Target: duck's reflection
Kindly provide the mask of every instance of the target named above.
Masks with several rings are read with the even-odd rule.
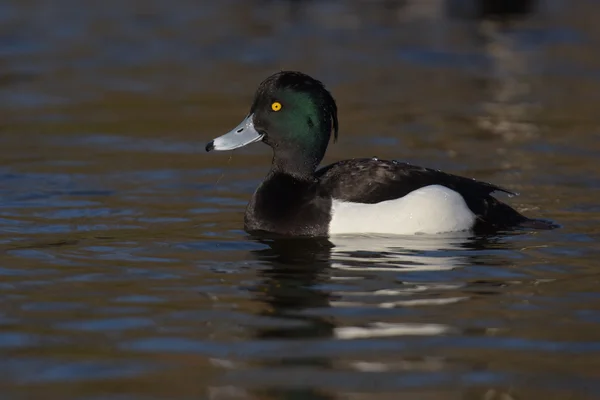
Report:
[[[328,280],[329,254],[333,244],[323,239],[274,239],[256,238],[254,239],[268,246],[264,249],[255,251],[254,255],[268,266],[260,273],[264,279],[257,289],[255,297],[266,305],[260,315],[278,318],[279,321],[290,321],[275,327],[258,328],[255,335],[260,340],[328,338],[332,336],[335,325],[330,318],[302,314],[303,310],[326,308],[330,306],[329,292],[319,286]],[[335,396],[318,389],[269,389],[257,391],[257,397],[278,398],[284,399],[293,398],[312,400],[333,400]],[[287,366],[331,369],[331,360],[327,357],[314,356],[310,357],[301,356],[290,358],[286,357],[266,363],[266,367],[276,367]]]
[[[340,236],[323,239],[253,238],[268,247],[254,252],[254,256],[267,266],[260,273],[264,279],[256,291],[256,299],[266,305],[261,314],[291,322],[280,326],[260,328],[255,335],[260,338],[313,338],[334,337],[340,339],[371,336],[393,336],[405,334],[441,334],[452,329],[433,324],[423,326],[420,331],[417,325],[376,323],[369,327],[358,327],[353,331],[348,327],[338,327],[333,313],[326,310],[333,308],[398,308],[420,305],[444,305],[468,299],[459,290],[471,284],[459,279],[453,279],[450,271],[469,265],[496,263],[491,259],[480,260],[482,250],[492,245],[497,249],[502,244],[499,237],[474,237],[464,234],[395,237],[373,236]]]
[[[422,235],[395,237],[377,236],[338,236],[331,239],[334,245],[331,251],[331,266],[336,269],[372,271],[386,271],[413,270],[417,271],[436,270],[447,270],[459,266],[465,261],[465,257],[461,250],[467,250],[475,244],[476,240],[471,238],[470,233],[456,233],[449,235]]]
[[[255,239],[267,245],[266,249],[255,251],[255,256],[269,266],[260,273],[265,279],[257,291],[257,297],[268,306],[262,314],[305,323],[279,327],[262,329],[257,332],[257,336],[263,338],[279,338],[316,337],[331,336],[333,325],[330,321],[321,318],[301,315],[299,312],[306,309],[314,309],[330,306],[330,293],[320,288],[321,284],[328,281],[328,269],[330,265],[329,257],[332,245],[328,240],[324,239]]]
[[[255,337],[261,340],[291,340],[289,348],[278,358],[269,357],[263,364],[267,368],[295,368],[328,371],[343,369],[358,372],[399,370],[417,372],[430,372],[443,370],[448,367],[443,359],[429,357],[426,353],[421,357],[396,355],[391,358],[376,352],[364,357],[337,353],[335,343],[339,341],[407,336],[416,337],[445,335],[456,331],[456,327],[437,321],[414,320],[402,310],[419,306],[441,306],[463,300],[456,293],[470,284],[459,278],[452,278],[452,274],[466,266],[495,264],[486,249],[504,247],[501,237],[473,237],[467,234],[397,237],[359,236],[343,236],[321,239],[252,238],[267,246],[252,253],[265,267],[260,273],[263,281],[256,287],[255,298],[264,305],[260,314],[282,321],[279,326],[256,327]],[[280,389],[260,393],[275,398],[329,399],[336,397],[321,390],[303,389]],[[318,343],[322,353],[311,347]]]

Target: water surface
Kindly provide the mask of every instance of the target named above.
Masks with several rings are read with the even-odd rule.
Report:
[[[600,89],[600,28],[595,17],[600,10],[598,1],[539,1],[526,13],[500,21],[484,19],[465,1],[396,2],[274,1],[165,2],[118,1],[98,2],[16,0],[0,4],[0,387],[3,399],[483,399],[591,399],[600,398],[600,274],[599,270],[600,118],[597,111]],[[325,162],[364,156],[398,159],[496,183],[522,195],[503,199],[529,216],[555,219],[563,228],[545,232],[506,232],[480,238],[467,234],[403,237],[338,237],[327,240],[270,239],[250,236],[242,230],[246,202],[268,169],[270,154],[266,146],[254,145],[232,153],[204,154],[204,143],[234,127],[246,114],[256,86],[266,76],[282,68],[302,70],[324,81],[338,101],[341,131],[339,143],[331,145]]]

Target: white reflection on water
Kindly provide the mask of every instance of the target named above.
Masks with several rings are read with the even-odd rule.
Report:
[[[338,327],[334,329],[334,336],[338,339],[356,339],[380,337],[399,336],[430,336],[450,333],[455,330],[449,326],[440,324],[416,323],[388,323],[376,322],[364,327],[353,326],[343,327]]]
[[[464,254],[456,254],[456,252],[463,250],[470,240],[470,232],[434,235],[388,236],[360,236],[356,235],[334,236],[329,239],[335,246],[331,251],[331,266],[336,269],[358,271],[429,271],[448,270],[458,267],[466,262]]]
[[[401,274],[429,271],[447,271],[469,264],[469,244],[473,242],[468,232],[458,234],[399,236],[341,236],[331,237],[330,241],[335,245],[330,252],[331,267],[345,276],[333,276],[332,279],[341,278],[341,280],[364,279],[366,277],[351,273],[380,271],[397,272]],[[369,307],[384,309],[445,305],[467,300],[468,296],[445,296],[439,294],[462,287],[463,283],[426,282],[407,285],[400,283],[392,288],[365,290],[344,290],[332,291],[331,307],[351,309]],[[411,322],[373,322],[359,326],[344,326],[335,328],[333,334],[335,338],[345,340],[381,337],[408,336],[427,336],[451,334],[457,330],[447,324]]]

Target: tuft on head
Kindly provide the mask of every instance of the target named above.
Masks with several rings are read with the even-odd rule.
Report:
[[[293,71],[281,71],[266,78],[260,85],[256,93],[255,100],[266,97],[271,93],[281,89],[290,89],[295,91],[309,93],[312,97],[324,110],[329,119],[329,123],[334,135],[334,142],[337,141],[339,128],[337,116],[337,106],[334,98],[321,82],[301,72]]]

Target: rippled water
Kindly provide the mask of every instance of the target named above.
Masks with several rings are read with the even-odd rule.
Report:
[[[599,41],[599,1],[538,1],[527,14],[508,18],[508,24],[479,18],[469,1],[347,2],[224,1],[214,2],[118,1],[98,2],[16,0],[0,3],[0,388],[3,399],[483,399],[591,399],[600,398],[600,227]],[[261,79],[281,68],[302,70],[324,81],[339,101],[341,138],[330,148],[326,162],[365,155],[399,159],[489,181],[522,193],[520,197],[503,199],[530,216],[556,220],[563,228],[547,232],[510,232],[492,236],[337,237],[330,240],[276,240],[249,236],[243,230],[243,208],[271,162],[267,146],[255,145],[233,153],[205,154],[204,143],[240,122]]]

